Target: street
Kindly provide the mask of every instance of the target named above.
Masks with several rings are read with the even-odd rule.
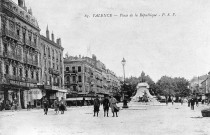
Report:
[[[199,105],[199,107],[195,107],[194,111],[189,108],[186,103],[182,105],[180,103],[176,103],[172,106],[169,102],[168,106],[164,105],[166,104],[148,105],[137,103],[128,103],[129,109],[121,109],[119,113],[119,117],[112,117],[112,114],[110,112],[109,117],[103,117],[103,110],[102,105],[100,109],[99,117],[93,117],[93,106],[75,107],[71,107],[66,111],[64,115],[56,115],[52,108],[49,110],[48,115],[44,115],[43,110],[39,109],[34,109],[30,111],[22,110],[17,112],[5,111],[0,112],[0,135],[69,135],[73,134],[90,135],[97,135],[102,134],[106,135],[123,134],[132,134],[151,135],[210,135],[210,118],[206,117],[202,117],[200,110],[210,106],[204,105]],[[122,107],[122,104],[117,104],[121,107]]]

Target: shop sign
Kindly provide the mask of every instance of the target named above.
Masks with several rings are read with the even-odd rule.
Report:
[[[50,85],[45,85],[44,88],[47,89],[52,89],[52,86]]]
[[[28,94],[32,95],[32,99],[41,99],[42,97],[42,91],[39,89],[32,89],[28,91]]]
[[[10,84],[17,85],[19,85],[19,82],[11,80],[10,79]]]
[[[59,89],[58,86],[52,86],[53,91],[54,90],[58,90]]]

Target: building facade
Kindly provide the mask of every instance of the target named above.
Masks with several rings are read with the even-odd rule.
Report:
[[[210,102],[210,79],[209,74],[206,79],[201,82],[201,88],[200,88],[202,92],[202,95],[206,97],[203,97],[203,99],[208,99]]]
[[[40,92],[36,90],[38,82],[40,81],[40,75],[41,71],[40,66],[40,50],[38,42],[39,42],[39,37],[40,29],[37,22],[35,17],[32,14],[32,9],[27,10],[24,0],[18,0],[18,5],[11,0],[0,0],[0,30],[1,28],[0,35],[0,99],[7,105],[5,109],[9,109],[9,105],[14,99],[18,100],[19,104],[21,108],[25,108],[28,102],[32,100],[34,96],[39,96]]]
[[[59,38],[55,41],[53,32],[51,35],[51,40],[48,28],[47,26],[46,35],[46,36],[41,35],[40,37],[41,57],[41,84],[45,87],[43,87],[46,97],[51,100],[52,103],[57,96],[60,100],[62,96],[63,97],[66,98],[66,95],[65,95],[67,91],[63,89],[64,87],[64,71],[63,56],[63,52],[64,48],[61,45],[61,39]]]
[[[64,78],[65,82],[65,86],[69,93],[77,93],[83,95],[87,95],[91,93],[101,95],[108,94],[108,95],[116,93],[120,90],[120,82],[116,75],[113,72],[106,68],[104,64],[98,60],[97,59],[95,55],[93,55],[92,58],[78,56],[80,57],[66,56],[64,59],[64,67],[65,73]]]

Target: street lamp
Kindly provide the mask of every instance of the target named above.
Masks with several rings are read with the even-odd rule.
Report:
[[[125,91],[125,67],[124,69],[126,62],[126,61],[123,57],[123,60],[121,61],[123,68],[124,79],[123,88],[123,108],[128,108],[127,103],[127,99],[126,101],[124,93]]]

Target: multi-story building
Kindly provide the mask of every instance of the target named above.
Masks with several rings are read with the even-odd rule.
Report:
[[[40,28],[39,27],[35,17],[32,14],[32,10],[30,9],[27,10],[24,0],[18,0],[18,5],[11,0],[1,0],[0,3],[0,99],[3,99],[5,104],[17,99],[19,102],[20,107],[25,108],[27,103],[31,100],[35,96],[40,96],[41,92],[37,89],[30,91],[32,89],[37,88],[37,84],[40,80],[40,72],[41,74],[40,66],[40,62],[39,39]]]
[[[106,94],[112,94],[115,92],[119,91],[120,87],[120,83],[118,79],[114,73],[107,69],[106,68],[104,64],[98,60],[97,60],[95,55],[93,55],[92,58],[86,57],[80,57],[82,56],[77,57],[69,56],[65,58],[64,59],[65,79],[65,86],[69,91],[69,93],[74,92],[79,93],[77,94],[87,95],[90,93],[94,93],[103,95]]]
[[[201,82],[201,89],[200,87],[202,95],[205,96],[205,99],[208,99],[210,102],[210,76],[208,75],[206,79]],[[202,98],[204,99],[204,97]]]
[[[54,34],[52,32],[51,36],[51,40],[48,28],[48,26],[46,32],[46,37],[42,35],[40,37],[41,57],[41,70],[42,68],[41,81],[42,85],[44,85],[45,94],[51,101],[57,97],[59,98],[64,97],[65,99],[65,95],[67,91],[63,89],[64,83],[64,71],[63,56],[63,52],[64,48],[61,45],[61,40],[59,37],[55,42],[54,38]]]

